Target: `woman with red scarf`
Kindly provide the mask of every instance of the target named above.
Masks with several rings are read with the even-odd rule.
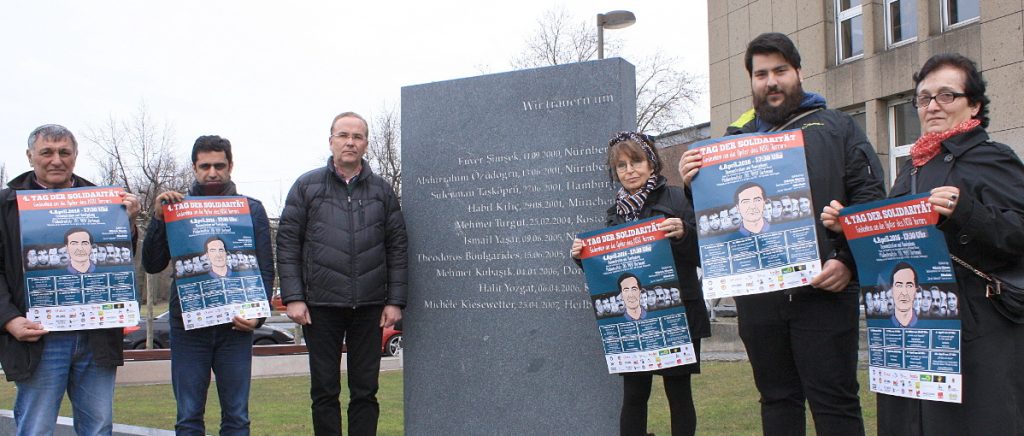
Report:
[[[914,77],[916,88],[915,101],[923,135],[912,147],[910,160],[899,169],[889,197],[930,192],[929,201],[941,217],[936,227],[944,233],[949,252],[984,272],[1001,272],[1024,268],[1024,166],[1011,148],[990,139],[985,129],[989,121],[985,83],[974,62],[960,54],[940,54],[929,59]],[[1024,325],[1014,323],[1000,314],[986,297],[986,283],[969,270],[954,264],[958,284],[961,325],[961,366],[963,397],[961,404],[926,401],[878,394],[878,435],[1024,435]],[[834,202],[822,212],[823,224],[838,231],[837,213],[842,206]]]

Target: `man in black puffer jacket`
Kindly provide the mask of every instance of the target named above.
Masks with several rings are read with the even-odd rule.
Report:
[[[301,175],[289,192],[280,222],[277,242],[282,301],[286,304],[289,318],[303,326],[310,359],[312,410],[314,430],[317,435],[341,434],[340,400],[340,363],[342,342],[347,344],[349,383],[351,398],[348,410],[350,435],[376,435],[379,406],[376,399],[383,327],[392,326],[401,319],[401,311],[406,303],[407,279],[407,236],[399,202],[391,186],[382,178],[372,173],[364,157],[368,144],[368,125],[362,117],[352,111],[337,115],[332,123],[329,142],[332,155],[326,166]]]

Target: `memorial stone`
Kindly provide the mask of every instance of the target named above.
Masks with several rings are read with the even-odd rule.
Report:
[[[635,129],[635,67],[618,58],[410,86],[402,89],[403,207],[409,233],[410,291],[405,323],[405,428],[407,435],[482,435],[617,434],[621,391],[621,377],[609,375],[582,272],[568,255],[575,234],[603,227],[606,211],[613,204],[614,190],[605,164],[608,139],[617,131]]]

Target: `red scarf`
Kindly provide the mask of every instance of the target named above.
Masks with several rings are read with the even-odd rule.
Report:
[[[981,125],[980,120],[972,118],[961,123],[952,129],[941,132],[929,133],[921,136],[914,144],[911,149],[910,154],[914,167],[921,167],[934,157],[939,154],[941,143],[951,137],[971,130]]]

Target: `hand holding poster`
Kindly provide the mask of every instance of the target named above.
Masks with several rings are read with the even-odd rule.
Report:
[[[81,330],[133,326],[140,320],[135,288],[134,263],[132,253],[131,223],[122,203],[122,187],[88,187],[53,190],[18,191],[17,196],[27,297],[27,320],[41,323],[44,329],[54,331]]]
[[[868,328],[870,391],[909,398],[960,403],[962,398],[960,367],[960,347],[959,292],[943,233],[934,226],[939,217],[928,202],[928,193],[847,207],[841,210],[840,222],[855,258],[862,291]]]
[[[227,323],[236,315],[249,319],[270,316],[270,310],[263,281],[256,260],[252,221],[247,200],[240,196],[227,197],[186,197],[185,201],[164,205],[164,214],[177,289],[186,330]]]
[[[811,279],[821,271],[811,196],[808,180],[802,130],[791,130],[775,133],[739,135],[697,142],[693,147],[701,151],[702,163],[700,171],[691,184],[698,223],[698,234],[703,274],[703,289],[705,298],[710,299],[776,291],[808,285]]]
[[[636,372],[662,369],[697,362],[681,297],[670,243],[657,226],[665,217],[656,218],[624,224],[578,235],[584,242],[581,258],[599,329],[603,342],[609,373]]]

